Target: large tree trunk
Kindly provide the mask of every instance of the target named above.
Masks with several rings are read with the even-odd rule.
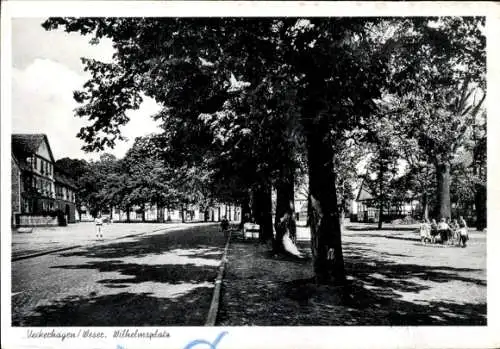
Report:
[[[436,164],[437,180],[437,214],[439,219],[444,218],[451,218],[451,210],[450,187],[451,180],[450,173],[450,164],[446,162]]]
[[[480,184],[476,184],[475,202],[476,220],[476,226],[477,230],[481,231],[485,229],[487,225],[487,204],[486,206],[487,198],[487,194],[486,185]]]
[[[263,185],[254,191],[254,208],[256,223],[260,226],[259,239],[262,242],[272,241],[273,239],[272,207],[272,197],[271,186],[266,184],[267,185]]]
[[[142,222],[145,222],[146,220],[146,214],[145,205],[142,205],[142,213],[143,211],[142,218]]]
[[[346,280],[341,240],[341,230],[339,222],[335,183],[335,175],[333,171],[333,152],[330,128],[326,117],[315,112],[303,115],[304,127],[306,136],[309,170],[309,193],[311,200],[311,215],[310,219],[311,241],[315,276],[318,283],[325,284],[344,284]],[[315,111],[314,101],[311,110]]]
[[[293,169],[288,169],[282,172],[284,172],[276,187],[277,189],[276,208],[274,228],[275,226],[276,236],[273,242],[273,249],[275,253],[283,252],[283,238],[288,228],[292,241],[296,242],[296,229],[294,209],[294,176]],[[287,224],[287,226],[281,223],[286,213],[290,215],[291,224]]]

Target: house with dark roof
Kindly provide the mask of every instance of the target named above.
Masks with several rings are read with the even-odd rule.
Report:
[[[364,179],[363,179],[355,201],[357,206],[357,222],[375,222],[378,218],[378,209],[375,208],[374,201],[374,197],[367,186]]]
[[[355,201],[356,205],[357,219],[358,222],[378,222],[380,212],[376,202],[375,197],[368,186],[365,178],[363,178]],[[408,192],[396,203],[393,202],[389,207],[384,207],[383,212],[383,216],[384,220],[391,220],[408,216],[415,217],[421,214],[420,202],[412,193]]]
[[[58,211],[62,212],[67,222],[75,223],[75,194],[77,188],[71,178],[56,169],[54,159],[47,136],[43,134],[12,134],[12,179],[12,225],[21,226],[58,225],[57,215]]]

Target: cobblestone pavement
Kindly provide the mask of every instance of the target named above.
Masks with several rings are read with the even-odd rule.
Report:
[[[312,267],[310,259],[304,261],[277,259],[270,255],[267,247],[251,242],[235,241],[230,245],[229,260],[223,285],[222,300],[218,321],[219,325],[393,325],[486,325],[486,233],[471,231],[468,248],[421,245],[414,226],[387,226],[382,230],[376,230],[375,225],[347,224],[343,231],[343,247],[346,268],[351,285],[345,288],[337,288],[329,286],[317,286],[312,283]],[[299,247],[306,253],[310,254],[307,230],[299,227]]]
[[[197,226],[186,226],[181,230],[161,231],[88,246],[71,250],[12,262],[12,326],[145,326],[204,325],[210,304],[214,283],[226,240],[216,224],[201,224]]]

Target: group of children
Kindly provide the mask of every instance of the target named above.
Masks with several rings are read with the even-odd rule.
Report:
[[[420,225],[420,236],[423,244],[429,243],[435,243],[438,238],[440,243],[457,244],[462,247],[466,247],[469,238],[468,233],[468,228],[464,219],[461,215],[458,220],[456,219],[453,220],[442,218],[438,224],[434,218],[431,222],[427,219]]]

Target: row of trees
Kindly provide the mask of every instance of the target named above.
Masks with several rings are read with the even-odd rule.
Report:
[[[160,138],[154,135],[135,138],[135,142],[122,159],[118,159],[114,156],[106,153],[100,156],[98,161],[87,162],[83,160],[64,158],[57,161],[56,166],[76,180],[78,186],[77,209],[86,206],[92,215],[96,216],[100,211],[117,208],[127,212],[127,221],[130,221],[130,212],[135,207],[140,207],[144,211],[147,205],[157,205],[158,222],[169,218],[162,215],[165,207],[168,212],[173,209],[179,209],[183,222],[185,213],[191,203],[207,209],[213,202],[208,192],[206,173],[202,171],[197,172],[193,169],[174,168],[167,163],[163,161],[159,146]],[[146,219],[144,214],[141,219]]]
[[[272,187],[277,190],[275,225],[277,234],[274,244],[275,250],[280,250],[280,220],[293,210],[294,185],[306,174],[309,188],[311,241],[316,279],[320,283],[344,283],[345,277],[341,240],[339,199],[353,175],[352,166],[358,155],[369,146],[377,176],[381,208],[385,200],[386,184],[394,170],[394,162],[401,154],[393,150],[411,149],[410,170],[420,177],[430,165],[436,177],[437,212],[441,216],[450,216],[450,181],[451,165],[475,119],[480,113],[485,94],[470,105],[474,88],[484,91],[485,41],[480,31],[483,18],[281,18],[277,19],[209,18],[51,18],[42,25],[47,29],[63,28],[67,31],[90,35],[94,44],[104,37],[112,39],[116,51],[110,64],[84,58],[85,68],[92,77],[74,97],[81,105],[76,115],[90,119],[91,124],[81,129],[78,136],[86,142],[86,151],[102,150],[121,138],[120,127],[128,121],[126,110],[138,108],[144,95],[154,98],[163,108],[154,118],[162,121],[164,130],[159,143],[160,171],[196,174],[188,178],[203,178],[204,197],[231,200],[243,206],[243,217],[250,210],[261,227],[262,241],[273,240]],[[185,187],[173,187],[181,193],[194,185],[190,183]],[[480,159],[476,156],[475,163],[481,168]],[[419,192],[425,194],[429,186]]]

